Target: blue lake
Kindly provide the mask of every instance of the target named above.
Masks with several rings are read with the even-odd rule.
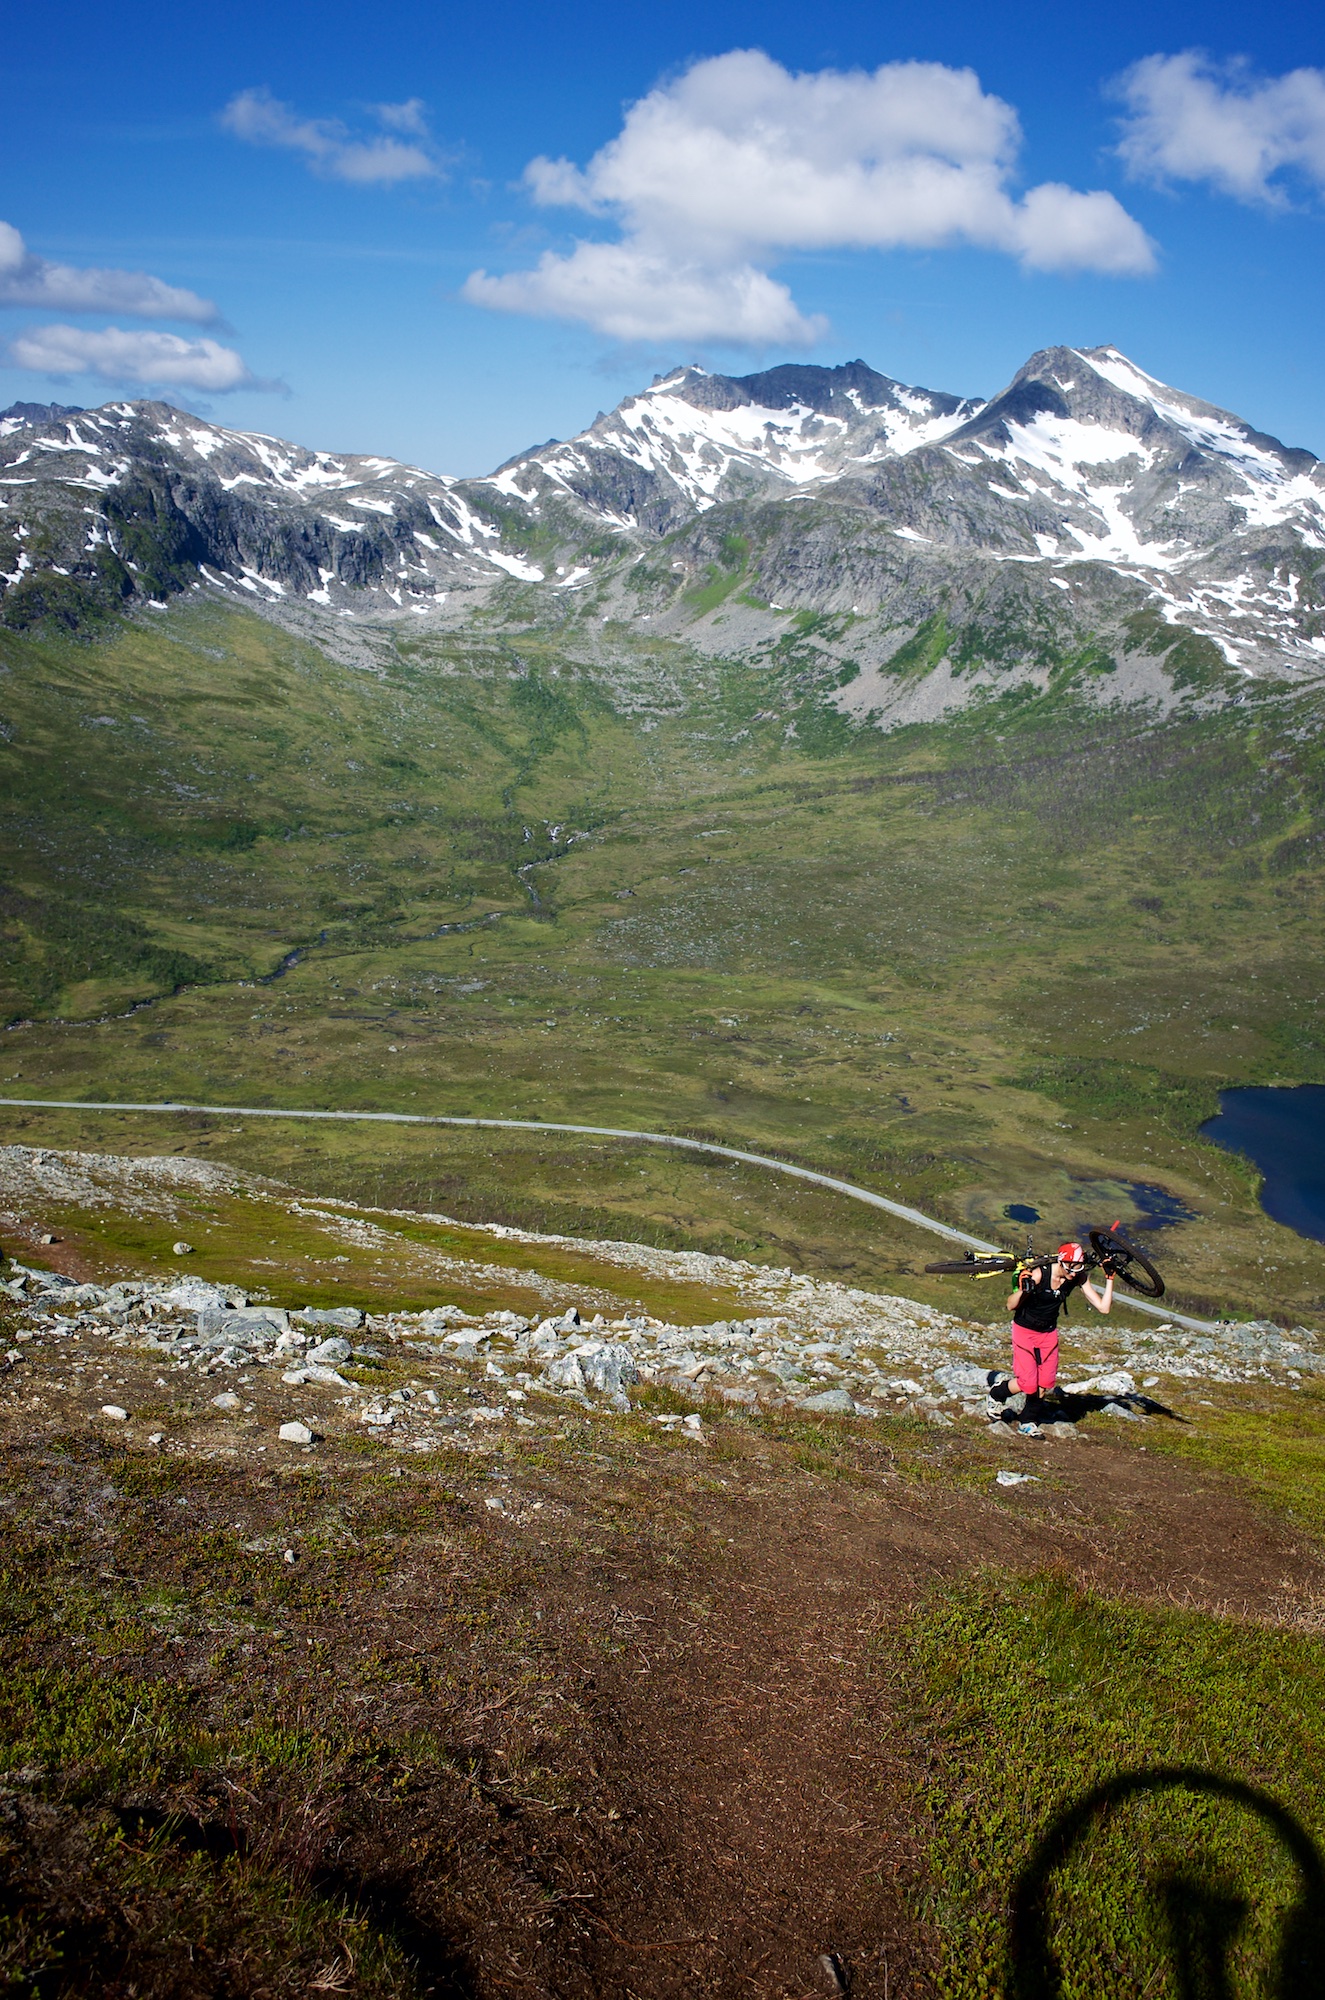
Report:
[[[1325,1085],[1303,1085],[1292,1087],[1240,1087],[1220,1093],[1221,1113],[1201,1127],[1202,1135],[1227,1149],[1248,1156],[1263,1173],[1262,1206],[1269,1216],[1304,1236],[1325,1242]]]

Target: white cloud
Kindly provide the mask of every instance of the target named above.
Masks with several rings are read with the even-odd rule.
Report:
[[[1132,174],[1153,181],[1204,181],[1245,202],[1283,205],[1288,197],[1273,176],[1293,169],[1325,193],[1325,70],[1304,67],[1276,78],[1257,78],[1241,63],[1219,66],[1197,51],[1170,56],[1152,55],[1133,65],[1116,86],[1129,111],[1120,150]]]
[[[140,384],[221,392],[243,388],[271,390],[282,386],[253,377],[239,352],[208,338],[188,339],[162,331],[127,330],[111,327],[95,330],[57,324],[23,330],[9,344],[7,358],[13,366],[58,377],[88,374],[113,385]]]
[[[370,107],[381,123],[394,131],[403,132],[425,139],[429,138],[425,101],[418,97],[399,103],[378,103]]]
[[[786,287],[748,263],[716,269],[653,253],[635,241],[615,244],[581,242],[567,257],[546,252],[536,269],[494,277],[480,271],[468,278],[463,293],[473,303],[504,310],[585,322],[622,342],[693,341],[721,338],[740,344],[809,345],[827,333],[827,321],[803,317]]]
[[[302,154],[313,170],[351,183],[389,185],[408,180],[441,176],[442,166],[425,143],[406,143],[394,136],[353,137],[339,121],[304,118],[264,89],[250,89],[235,96],[220,114],[223,127],[247,143],[284,148]],[[427,142],[427,131],[422,100],[413,99],[403,104],[372,107],[381,124]]]
[[[221,317],[215,304],[186,289],[172,286],[146,273],[109,268],[75,267],[52,262],[29,251],[18,229],[0,220],[0,306],[31,306],[59,311],[109,311],[147,318],[168,318],[212,325]]]
[[[793,251],[926,248],[965,243],[1013,255],[1027,268],[1133,274],[1153,269],[1154,252],[1142,229],[1111,195],[1046,183],[1017,200],[1009,188],[1021,135],[1014,110],[983,90],[974,72],[921,62],[888,63],[872,73],[825,71],[793,75],[759,50],[743,50],[699,62],[631,107],[620,133],[581,168],[566,160],[533,159],[525,183],[540,206],[573,206],[616,221],[624,234],[617,244],[582,242],[570,254],[547,253],[535,269],[502,276],[474,272],[464,290],[475,303],[581,321],[619,337],[623,323],[641,329],[623,337],[688,336],[761,344],[813,340],[822,324],[800,314],[787,290],[759,268]]]

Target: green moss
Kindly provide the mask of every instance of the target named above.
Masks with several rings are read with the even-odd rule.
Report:
[[[930,673],[949,652],[955,640],[944,613],[936,613],[922,623],[909,640],[905,641],[888,659],[885,670],[892,675],[919,678]]]
[[[1215,1991],[1249,1995],[1271,1990],[1269,1977],[1303,1884],[1290,1850],[1233,1787],[1243,1784],[1271,1797],[1318,1846],[1325,1837],[1325,1647],[1305,1636],[1203,1615],[1118,1604],[1043,1573],[960,1588],[937,1600],[915,1631],[913,1661],[925,1707],[921,1730],[930,1771],[924,1798],[936,1888],[929,1911],[942,1951],[938,1991],[952,2000],[985,2000],[1042,1987],[1008,1978],[1009,1910],[1039,1844],[1058,1816],[1123,1774],[1174,1768],[1215,1778],[1215,1789],[1178,1784],[1142,1791],[1091,1818],[1082,1840],[1049,1880],[1046,1927],[1066,2000]],[[1228,1983],[1193,1989],[1176,1968],[1183,1958],[1192,1977],[1193,1934],[1222,1907],[1226,1948]]]
[[[1234,1398],[1226,1396],[1199,1411],[1199,1424],[1166,1427],[1156,1436],[1156,1447],[1209,1474],[1236,1482],[1253,1498],[1294,1521],[1307,1532],[1325,1541],[1325,1395],[1308,1373],[1302,1389],[1294,1392],[1245,1392]]]

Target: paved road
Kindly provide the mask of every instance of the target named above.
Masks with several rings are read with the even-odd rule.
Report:
[[[180,1113],[211,1116],[435,1125],[603,1136],[696,1152],[752,1165],[810,1182],[898,1217],[912,1225],[977,1252],[996,1252],[1005,1249],[945,1224],[913,1208],[846,1181],[772,1157],[676,1135],[557,1122],[407,1113],[208,1105],[175,1101],[156,1103],[42,1100],[0,1098],[0,1107],[163,1114]],[[1189,1318],[1128,1294],[1127,1307],[1197,1331],[1217,1332],[1213,1324]]]

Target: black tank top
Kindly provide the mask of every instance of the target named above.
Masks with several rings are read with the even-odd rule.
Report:
[[[1069,1275],[1061,1286],[1054,1288],[1050,1281],[1050,1267],[1041,1266],[1038,1281],[1025,1279],[1013,1315],[1014,1323],[1036,1333],[1047,1333],[1056,1329],[1060,1315],[1065,1311],[1071,1292],[1084,1281],[1085,1273]]]

